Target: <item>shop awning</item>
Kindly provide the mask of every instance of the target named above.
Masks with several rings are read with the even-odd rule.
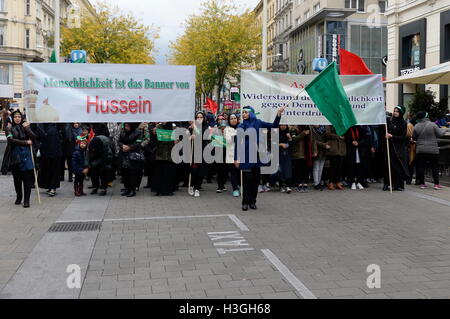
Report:
[[[446,62],[441,64],[420,70],[410,74],[405,75],[383,82],[387,84],[392,83],[400,83],[423,84],[435,84],[450,85],[450,62]]]

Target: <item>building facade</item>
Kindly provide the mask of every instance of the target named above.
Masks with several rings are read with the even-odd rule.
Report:
[[[374,73],[386,75],[385,57],[387,56],[387,20],[384,14],[387,1],[373,0],[295,0],[293,7],[294,24],[289,35],[291,44],[290,72],[302,74],[315,74],[312,65],[314,58],[326,58],[328,62],[335,61],[339,64],[339,47],[348,50],[362,57],[367,65]]]
[[[54,46],[55,0],[0,0],[0,107],[18,106],[23,108],[23,62],[48,62]],[[80,13],[85,13],[95,15],[95,10],[88,0],[60,0],[61,21],[65,23],[74,23],[73,19],[78,19]]]
[[[444,62],[450,61],[450,2],[446,0],[391,0],[387,9],[389,43],[388,48],[388,79],[415,72],[421,69],[437,65]],[[387,107],[391,108],[399,104],[407,107],[417,89],[435,91],[437,99],[445,99],[450,100],[449,85],[440,85],[387,84]]]

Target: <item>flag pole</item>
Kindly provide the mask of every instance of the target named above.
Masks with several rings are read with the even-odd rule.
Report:
[[[388,163],[389,181],[390,189],[390,193],[393,194],[392,179],[391,165],[390,160],[390,153],[389,140],[386,136],[387,150]],[[385,124],[386,133],[387,136],[388,132],[387,121]]]
[[[38,199],[38,203],[41,204],[41,200],[39,190],[37,174],[36,169],[32,144],[30,144],[30,149],[33,165],[34,166],[33,168],[35,179],[35,187]]]

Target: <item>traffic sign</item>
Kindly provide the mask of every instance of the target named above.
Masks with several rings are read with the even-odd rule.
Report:
[[[327,59],[325,58],[314,58],[313,61],[312,66],[314,71],[320,72],[324,70],[327,67],[328,63]]]
[[[71,63],[86,63],[86,60],[87,54],[85,50],[73,50],[71,53]]]

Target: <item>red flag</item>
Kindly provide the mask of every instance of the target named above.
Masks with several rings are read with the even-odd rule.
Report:
[[[95,136],[95,134],[93,128],[91,128],[89,133],[88,140],[89,141],[91,141]]]
[[[339,50],[340,60],[340,75],[361,75],[374,74],[367,66],[362,58],[357,55],[345,50],[340,48]]]
[[[210,98],[206,98],[206,102],[204,106],[205,109],[209,109],[214,114],[216,114],[218,109],[218,104],[211,99]]]

